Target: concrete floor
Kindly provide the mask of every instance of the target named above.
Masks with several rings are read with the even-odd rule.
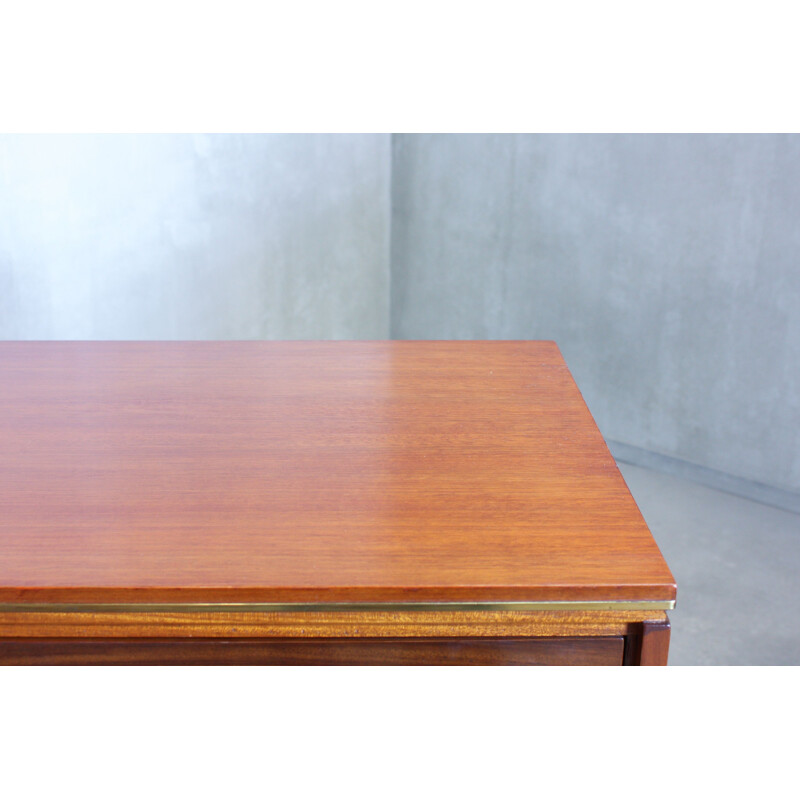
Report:
[[[800,665],[800,515],[767,506],[678,478],[620,462],[619,467],[678,583],[677,609],[669,613],[672,625],[669,665]]]

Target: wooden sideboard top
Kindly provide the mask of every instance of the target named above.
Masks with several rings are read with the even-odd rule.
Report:
[[[668,601],[676,597],[673,579],[554,343],[522,341],[422,342],[4,342],[0,343],[0,603],[194,603],[198,602],[357,603],[553,601]]]

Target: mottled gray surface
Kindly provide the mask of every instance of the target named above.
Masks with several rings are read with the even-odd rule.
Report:
[[[677,607],[669,613],[672,625],[669,665],[800,665],[800,584],[800,515],[769,507],[672,476],[620,463],[622,473],[679,585]]]
[[[800,488],[800,135],[398,135],[393,138],[392,335],[397,338],[509,338],[556,339],[605,437],[768,485],[796,491]]]
[[[0,339],[236,339],[259,338],[387,338],[389,331],[390,136],[386,135],[221,135],[0,136]]]
[[[642,467],[688,480],[720,491],[749,499],[759,503],[800,514],[800,493],[787,491],[753,481],[739,478],[731,475],[657,453],[607,439],[606,442],[612,455],[617,461]]]

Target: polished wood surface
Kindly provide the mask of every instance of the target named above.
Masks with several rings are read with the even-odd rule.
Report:
[[[2,342],[0,356],[0,602],[366,602],[558,600],[669,600],[675,597],[674,581],[553,342]]]
[[[193,639],[156,640],[134,639],[77,640],[73,639],[0,639],[0,665],[366,665],[446,665],[609,666],[622,664],[624,643],[621,637],[604,638],[512,639],[417,639],[411,640],[375,639],[263,639],[259,640]]]

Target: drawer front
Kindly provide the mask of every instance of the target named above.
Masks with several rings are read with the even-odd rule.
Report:
[[[621,665],[623,661],[624,637],[560,638],[485,638],[457,639],[437,638],[415,639],[387,638],[357,639],[196,639],[192,638],[156,639],[0,639],[0,664],[7,665],[272,665]]]

